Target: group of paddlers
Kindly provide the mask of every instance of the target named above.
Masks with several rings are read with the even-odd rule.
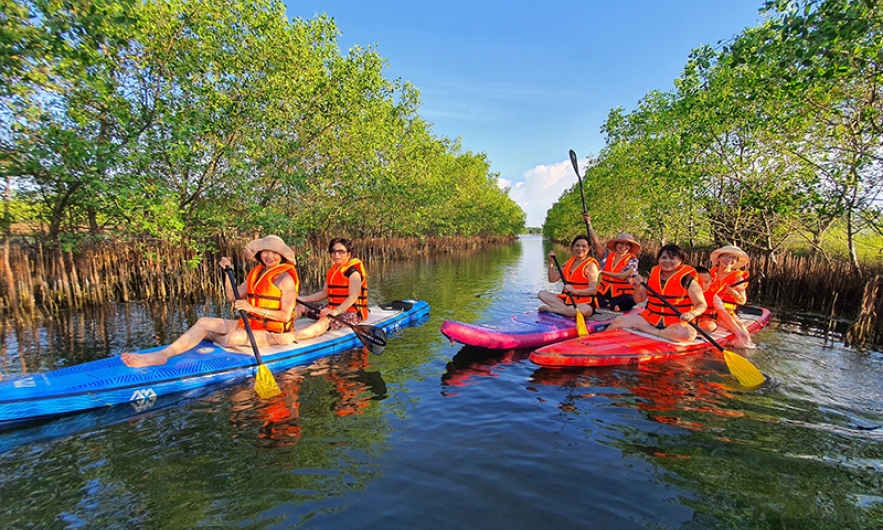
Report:
[[[712,268],[687,266],[684,252],[675,244],[664,245],[657,253],[657,262],[646,280],[638,272],[638,254],[642,246],[629,233],[622,233],[602,246],[591,226],[589,215],[585,215],[588,235],[578,235],[571,244],[571,258],[559,266],[554,250],[549,253],[548,281],[564,281],[563,293],[542,291],[537,295],[543,303],[538,310],[573,316],[579,311],[583,316],[591,316],[598,308],[626,313],[637,304],[646,301],[646,308],[640,312],[623,314],[616,317],[608,329],[629,328],[676,342],[691,342],[698,335],[691,322],[710,333],[720,326],[734,333],[734,347],[753,347],[749,332],[736,313],[737,306],[746,304],[748,255],[738,247],[729,245],[717,249],[711,253]],[[600,259],[590,256],[590,247]]]
[[[247,258],[259,262],[249,272],[245,281],[236,287],[231,284],[231,275],[225,275],[224,287],[226,296],[236,311],[245,313],[257,346],[288,344],[318,336],[329,330],[339,329],[348,323],[357,324],[368,317],[367,274],[363,263],[353,256],[354,249],[351,241],[342,237],[330,240],[328,249],[332,262],[322,289],[312,294],[298,298],[300,284],[294,251],[278,236],[271,235],[248,242],[244,251]],[[180,337],[166,347],[151,353],[122,353],[122,362],[131,367],[162,365],[170,358],[198,345],[204,339],[212,340],[221,346],[232,347],[247,345],[250,340],[243,321],[210,317],[202,317]],[[299,330],[294,330],[294,321],[303,316],[317,321]],[[230,257],[222,257],[219,261],[220,267],[225,270],[233,266]],[[327,299],[324,307],[312,304]]]

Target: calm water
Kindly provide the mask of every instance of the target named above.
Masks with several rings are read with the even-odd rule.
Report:
[[[731,387],[723,361],[713,353],[665,364],[637,368],[555,371],[532,366],[524,350],[497,353],[451,345],[437,330],[444,319],[479,321],[536,308],[535,292],[545,287],[544,244],[540,238],[523,238],[519,243],[462,257],[450,256],[373,267],[371,281],[373,302],[416,297],[432,304],[429,322],[397,333],[382,356],[367,356],[358,350],[276,376],[284,397],[264,402],[256,401],[250,383],[219,388],[165,402],[139,415],[127,408],[73,416],[37,428],[0,433],[0,528],[419,528],[423,529],[720,528],[883,528],[883,355],[824,346],[819,338],[793,333],[790,325],[776,322],[755,337],[759,349],[746,354],[772,381],[761,390],[746,392]],[[121,305],[54,321],[44,328],[24,334],[4,329],[0,366],[3,376],[46,370],[169,341],[199,314],[218,315],[222,309],[209,302],[197,307]]]

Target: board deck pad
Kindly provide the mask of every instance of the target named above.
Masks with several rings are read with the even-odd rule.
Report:
[[[472,324],[449,320],[444,321],[441,327],[441,332],[452,341],[471,346],[490,349],[520,349],[534,348],[576,337],[578,336],[575,319],[553,313],[536,311],[512,315],[478,324]],[[601,310],[585,320],[589,333],[596,333],[606,328],[619,313],[605,310]]]
[[[255,377],[257,368],[251,347],[225,348],[205,340],[189,350],[171,358],[165,365],[139,368],[131,368],[123,364],[119,355],[43,373],[25,375],[0,382],[0,429],[7,424],[129,402],[145,402],[163,395],[189,391],[200,387]],[[273,372],[277,372],[327,356],[361,346],[359,339],[348,326],[296,344],[260,347],[262,361]],[[399,329],[422,323],[428,318],[429,306],[425,301],[410,300],[396,306],[372,307],[368,318],[362,324],[377,326],[389,334]],[[294,329],[301,329],[315,321],[299,318]],[[161,346],[144,350],[148,352],[159,350]]]
[[[665,361],[677,357],[696,354],[714,347],[700,335],[695,341],[684,343],[674,342],[634,330],[619,329],[602,332],[560,342],[542,347],[531,353],[529,359],[535,364],[546,367],[579,367],[625,365],[635,365],[640,363]],[[771,314],[767,309],[745,306],[738,315],[752,333],[762,329],[770,320]],[[731,332],[720,327],[711,335],[722,347],[731,344],[735,337]]]

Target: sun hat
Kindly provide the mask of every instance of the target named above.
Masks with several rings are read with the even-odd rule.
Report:
[[[294,251],[278,236],[274,235],[269,235],[263,238],[253,240],[246,245],[244,251],[247,259],[257,260],[256,255],[265,250],[269,250],[278,253],[291,263],[295,265],[296,259]]]
[[[728,245],[717,249],[712,252],[710,258],[713,265],[717,266],[721,254],[730,254],[737,257],[737,261],[733,268],[738,269],[748,265],[750,259],[746,252],[738,247],[730,245]]]
[[[625,232],[620,234],[615,238],[609,240],[606,244],[606,248],[613,252],[617,251],[616,250],[616,243],[621,242],[629,243],[631,246],[631,253],[637,255],[641,249],[641,245],[637,241],[632,238],[631,234]]]

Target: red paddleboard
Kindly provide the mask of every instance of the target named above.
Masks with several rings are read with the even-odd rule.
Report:
[[[499,319],[477,324],[472,324],[447,320],[442,323],[441,332],[451,340],[465,345],[491,349],[525,349],[538,347],[578,336],[575,318],[544,312],[529,312],[509,316]],[[608,311],[602,311],[585,319],[589,334],[598,332],[606,328],[619,313]]]
[[[623,365],[635,365],[639,363],[656,362],[698,353],[715,347],[700,336],[690,343],[679,343],[673,342],[633,330],[618,329],[588,335],[545,346],[531,353],[529,359],[535,364],[546,367],[581,367]],[[747,306],[740,309],[738,315],[752,333],[762,328],[770,321],[771,313],[766,309]],[[712,336],[722,346],[730,345],[734,338],[734,334],[720,327]]]

